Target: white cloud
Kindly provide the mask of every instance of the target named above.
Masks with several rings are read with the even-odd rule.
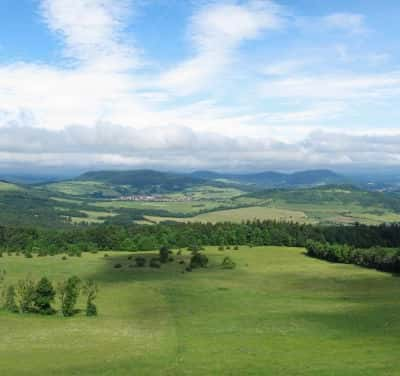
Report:
[[[202,9],[192,17],[190,28],[190,35],[196,54],[191,58],[163,74],[160,79],[161,87],[171,90],[176,94],[186,95],[209,86],[217,77],[232,61],[236,51],[244,41],[257,38],[263,31],[279,29],[284,21],[279,8],[276,4],[269,1],[250,1],[243,4],[211,4]]]
[[[372,99],[397,96],[400,94],[400,72],[395,71],[390,73],[361,75],[355,74],[331,75],[323,75],[317,76],[307,75],[294,76],[287,78],[267,81],[262,84],[261,92],[267,97],[290,98],[295,98],[302,99],[306,98],[321,99],[336,99],[340,100],[347,99]]]
[[[50,30],[60,35],[65,46],[65,55],[84,62],[100,64],[104,68],[110,68],[110,64],[114,69],[131,67],[137,62],[133,46],[122,43],[124,26],[124,22],[130,13],[131,0],[42,0],[42,15]]]

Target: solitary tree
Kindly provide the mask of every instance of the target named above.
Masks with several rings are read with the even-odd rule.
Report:
[[[59,284],[58,287],[59,296],[61,304],[61,310],[63,315],[67,317],[74,315],[75,311],[75,307],[80,291],[80,278],[74,276],[67,279],[66,281]]]
[[[94,303],[95,298],[96,299],[98,291],[98,287],[95,281],[91,280],[87,280],[82,288],[87,296],[86,309],[86,315],[89,316],[97,316],[98,312],[97,307]]]
[[[35,307],[39,313],[44,314],[52,314],[55,312],[51,305],[54,300],[56,292],[53,287],[51,282],[45,277],[44,277],[37,283],[36,287],[35,294],[33,302]]]

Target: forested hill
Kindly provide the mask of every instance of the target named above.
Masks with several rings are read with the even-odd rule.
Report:
[[[249,184],[257,186],[261,188],[286,187],[301,187],[318,186],[328,184],[339,184],[348,183],[349,179],[330,170],[307,170],[293,173],[283,173],[272,171],[267,171],[258,173],[246,174],[230,174],[218,173],[210,171],[197,171],[191,174],[193,177],[213,180],[221,180],[233,182],[240,184]]]
[[[326,186],[303,189],[274,189],[266,190],[250,193],[246,197],[269,199],[277,201],[285,202],[289,204],[326,205],[341,205],[345,206],[358,205],[367,208],[374,208],[374,210],[385,209],[389,209],[395,212],[400,212],[400,194],[384,192],[366,191],[350,185],[326,185]]]
[[[166,190],[181,190],[190,186],[204,183],[204,179],[176,173],[169,173],[151,170],[133,170],[129,171],[98,171],[88,172],[78,177],[76,180],[85,181],[94,181],[112,184],[115,185],[128,185],[140,189],[150,189],[156,187],[160,187]]]

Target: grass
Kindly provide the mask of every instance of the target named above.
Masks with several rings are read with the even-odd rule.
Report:
[[[0,181],[0,191],[18,191],[22,190],[22,188],[14,184],[6,182]]]
[[[97,193],[101,193],[105,196],[117,196],[121,195],[110,186],[106,184],[101,182],[91,181],[64,181],[62,182],[52,183],[45,186],[45,187],[52,192],[62,193],[67,195],[76,196],[89,196]]]
[[[167,211],[171,213],[171,215],[176,214],[195,214],[201,210],[210,210],[221,206],[221,203],[216,202],[208,200],[200,201],[166,202],[133,201],[120,201],[117,200],[113,201],[97,201],[94,205],[98,207],[110,209],[118,209],[123,208],[143,210],[149,209],[156,210],[163,210]]]
[[[26,259],[22,257],[6,256],[0,259],[0,269],[6,269],[9,282],[30,273],[35,278],[45,275],[56,281],[75,274],[85,278],[95,278],[101,287],[98,302],[100,316],[96,318],[86,318],[82,313],[72,318],[23,316],[0,312],[0,368],[6,376],[45,375],[248,375],[366,376],[397,375],[399,367],[400,302],[397,297],[400,286],[400,279],[387,274],[348,265],[332,264],[303,256],[303,249],[271,247],[250,248],[243,247],[238,251],[217,251],[214,247],[206,250],[212,265],[207,269],[181,274],[182,266],[175,261],[159,269],[128,268],[127,254],[113,252],[108,259],[101,254],[86,254],[81,258],[72,258],[62,261],[60,256]],[[237,264],[236,270],[221,270],[218,266],[222,258],[229,254]],[[122,269],[112,268],[116,262],[124,264]]]
[[[187,218],[160,217],[154,216],[147,216],[145,217],[148,221],[157,223],[168,220],[182,222],[210,222],[212,223],[228,221],[233,222],[239,222],[258,219],[261,220],[272,220],[302,222],[310,222],[304,212],[285,209],[270,208],[270,207],[255,206],[253,207],[249,207],[234,209],[216,211],[202,214],[193,217]]]

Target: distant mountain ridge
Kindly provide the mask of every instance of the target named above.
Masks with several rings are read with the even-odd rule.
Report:
[[[330,170],[307,170],[291,173],[283,173],[271,171],[267,171],[258,173],[242,174],[232,174],[218,173],[210,171],[196,171],[191,174],[192,176],[205,179],[222,180],[234,182],[242,184],[251,184],[265,188],[286,187],[298,187],[313,186],[331,184],[342,184],[349,183],[349,179]]]

